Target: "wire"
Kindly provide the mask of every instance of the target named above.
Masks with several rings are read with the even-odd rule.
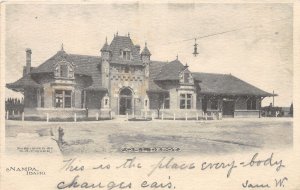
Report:
[[[192,38],[176,41],[165,43],[167,44],[162,44],[164,45],[176,43],[190,41],[197,39],[201,39],[213,36],[229,33],[237,31],[239,31],[247,29],[256,27],[260,27],[264,24],[267,24],[280,21],[287,20],[291,18],[292,17],[290,17],[286,18],[277,20],[274,20],[269,22],[263,23],[259,25],[248,26],[234,29],[221,32],[209,34],[208,35],[200,36]]]

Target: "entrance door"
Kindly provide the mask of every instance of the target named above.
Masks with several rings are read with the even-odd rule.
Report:
[[[130,114],[132,113],[132,93],[130,89],[126,88],[122,90],[121,89],[120,95],[119,110],[119,114],[122,115],[126,115],[127,113]]]
[[[223,112],[223,117],[234,117],[234,101],[223,101],[223,109],[222,114]]]

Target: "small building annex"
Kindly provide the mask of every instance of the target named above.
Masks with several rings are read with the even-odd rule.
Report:
[[[195,72],[190,71],[188,66],[183,64],[177,59],[170,62],[155,61],[151,60],[151,54],[146,44],[141,52],[140,45],[134,45],[130,37],[115,35],[110,44],[106,41],[101,50],[101,55],[92,56],[72,54],[68,54],[63,48],[43,63],[36,67],[31,67],[31,50],[26,48],[26,65],[23,70],[23,76],[13,83],[8,83],[6,87],[24,94],[24,110],[25,116],[31,116],[46,117],[46,113],[53,117],[71,117],[76,113],[78,117],[94,116],[97,112],[100,117],[107,117],[112,113],[116,115],[132,115],[136,116],[160,112],[166,117],[173,117],[174,113],[178,117],[190,117],[201,116],[206,113],[210,114],[215,113],[220,114],[224,117],[260,117],[261,103],[264,97],[273,95],[260,89],[229,74],[218,74]]]

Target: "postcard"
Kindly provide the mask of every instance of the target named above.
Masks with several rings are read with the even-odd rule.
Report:
[[[299,120],[299,58],[299,11],[300,3],[296,1],[220,1],[216,2],[202,1],[163,1],[159,2],[143,1],[6,1],[1,3],[1,170],[0,189],[9,190],[101,189],[106,190],[128,189],[137,190],[164,190],[168,189],[191,190],[282,189],[293,190],[300,189]]]

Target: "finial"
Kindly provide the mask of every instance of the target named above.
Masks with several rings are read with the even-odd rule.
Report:
[[[176,60],[178,60],[178,53],[176,56]]]
[[[64,51],[63,42],[61,45],[61,51]]]
[[[118,36],[118,32],[117,30],[116,36]]]
[[[147,47],[147,42],[145,42],[145,47]]]
[[[107,37],[106,35],[105,43],[107,44]]]
[[[130,39],[130,33],[128,31],[128,36]]]

